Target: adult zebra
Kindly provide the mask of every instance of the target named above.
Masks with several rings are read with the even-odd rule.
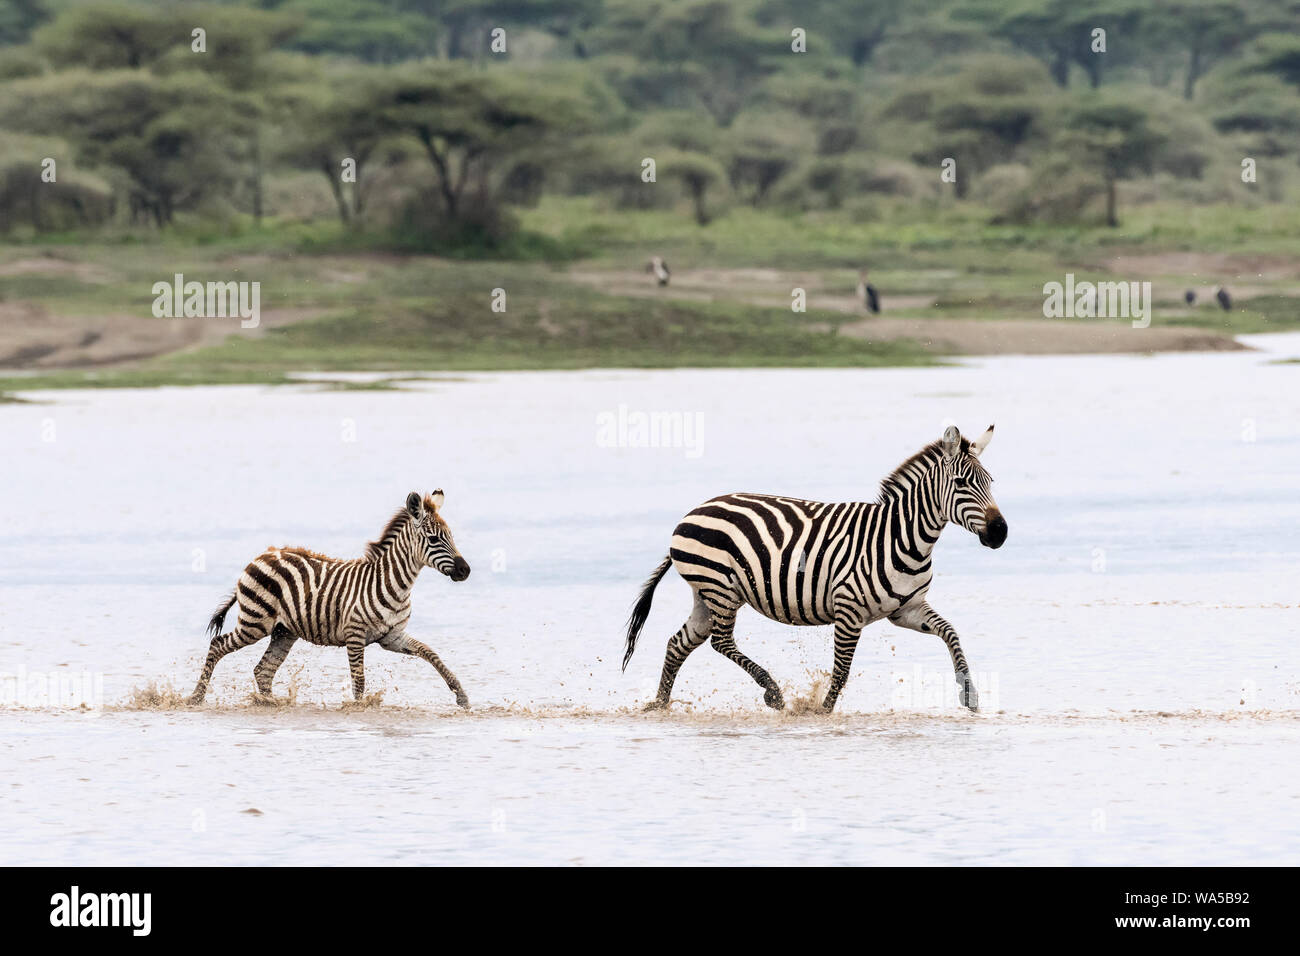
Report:
[[[992,480],[978,459],[994,434],[992,425],[971,443],[954,427],[901,465],[883,481],[875,502],[827,503],[760,494],[732,494],[709,500],[689,513],[674,530],[669,554],[644,585],[629,620],[623,668],[627,666],[650,610],[654,590],[672,563],[694,591],[694,609],[685,623],[669,641],[657,697],[648,708],[667,707],[678,670],[687,656],[709,638],[714,649],[740,666],[765,690],[764,702],[775,709],[783,708],[782,692],[767,671],[740,652],[732,638],[737,612],[745,603],[777,622],[799,625],[835,624],[833,676],[822,708],[831,711],[846,682],[857,643],[865,625],[886,617],[895,625],[940,636],[949,650],[962,704],[977,711],[979,698],[955,630],[925,600],[932,576],[930,555],[944,526],[951,521],[978,535],[983,545],[996,549],[1006,541],[1008,528],[988,489]]]
[[[374,542],[369,543],[362,558],[344,561],[299,548],[270,548],[246,567],[233,593],[216,611],[209,624],[211,640],[207,658],[190,702],[195,705],[204,699],[214,668],[224,655],[270,636],[270,645],[253,671],[260,693],[270,695],[273,677],[297,638],[325,646],[346,646],[355,698],[364,695],[364,649],[373,642],[390,651],[422,657],[440,673],[461,707],[468,708],[468,699],[453,673],[428,646],[404,633],[411,613],[410,595],[421,568],[432,567],[459,583],[470,575],[470,566],[456,549],[449,527],[439,513],[445,495],[440,489],[423,498],[413,491]],[[220,634],[227,612],[238,603],[238,622],[235,630]]]

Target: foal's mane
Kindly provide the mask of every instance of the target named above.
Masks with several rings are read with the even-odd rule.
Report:
[[[405,508],[399,508],[389,520],[377,539],[366,544],[363,556],[365,560],[374,560],[379,558],[390,538],[397,534],[411,517]]]

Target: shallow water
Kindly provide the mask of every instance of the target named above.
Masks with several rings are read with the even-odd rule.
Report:
[[[1300,366],[1275,363],[1300,351],[1300,337],[1255,337],[1261,353],[981,359],[929,370],[588,372],[478,375],[407,384],[398,392],[246,387],[30,394],[39,404],[0,406],[7,520],[0,548],[0,787],[0,863],[634,862],[845,863],[1296,863],[1300,858],[1300,656],[1296,651],[1300,546]],[[931,602],[956,625],[982,693],[982,714],[959,711],[946,654],[938,640],[878,623],[865,633],[836,715],[802,713],[830,669],[830,628],[785,628],[743,611],[737,642],[785,686],[789,713],[770,713],[749,678],[706,646],[683,666],[670,714],[640,714],[656,685],[665,641],[689,611],[689,589],[672,573],[663,583],[636,657],[622,674],[622,626],[640,583],[663,555],[676,519],[707,496],[743,489],[836,500],[870,498],[880,477],[951,420],[971,434],[998,423],[986,460],[1011,538],[995,553],[954,528],[939,543]],[[463,715],[427,664],[369,649],[369,706],[349,705],[344,653],[299,643],[277,678],[275,707],[250,701],[259,646],[224,659],[203,708],[182,707],[207,645],[202,627],[245,563],[269,543],[355,556],[411,490],[446,489],[445,513],[475,573],[461,585],[426,571],[417,586],[411,632],[432,645],[461,679],[476,709]],[[618,419],[639,412],[680,412],[691,425],[676,447],[609,447],[598,422]]]

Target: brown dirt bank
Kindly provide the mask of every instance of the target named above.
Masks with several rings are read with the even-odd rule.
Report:
[[[320,309],[263,309],[258,328],[242,329],[238,318],[187,318],[165,319],[135,315],[73,316],[55,314],[36,303],[25,301],[0,302],[0,370],[50,370],[108,366],[220,342],[231,334],[260,335],[265,329],[321,315]]]

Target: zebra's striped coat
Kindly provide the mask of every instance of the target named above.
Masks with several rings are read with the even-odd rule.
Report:
[[[708,638],[716,650],[739,665],[765,689],[764,702],[777,709],[783,706],[781,691],[768,672],[740,652],[732,638],[737,612],[746,603],[773,620],[794,625],[835,624],[835,656],[832,680],[822,708],[831,710],[844,686],[861,630],[884,617],[901,626],[941,636],[949,650],[963,703],[974,711],[979,701],[955,630],[925,602],[932,575],[930,555],[944,526],[951,520],[976,533],[987,547],[999,548],[1006,538],[1006,524],[988,490],[991,479],[977,459],[992,437],[992,426],[973,444],[953,429],[904,463],[883,482],[880,496],[875,502],[825,503],[772,495],[730,494],[709,500],[686,515],[673,533],[668,556],[646,583],[628,626],[625,668],[649,610],[654,588],[672,564],[695,592],[694,612],[669,643],[655,706],[667,706],[677,672],[686,656]]]
[[[347,650],[355,697],[364,694],[364,647],[376,643],[388,650],[422,657],[439,671],[463,708],[469,703],[457,679],[432,650],[404,632],[411,613],[410,596],[420,570],[431,566],[458,582],[469,576],[470,566],[457,551],[448,526],[439,513],[444,497],[441,490],[423,498],[414,492],[360,559],[341,560],[299,548],[270,548],[244,568],[234,591],[209,623],[211,646],[191,702],[202,702],[217,662],[226,654],[270,636],[270,644],[254,671],[260,694],[270,694],[274,675],[298,639],[325,646],[344,646]],[[228,633],[220,633],[225,616],[237,604],[237,626]]]

